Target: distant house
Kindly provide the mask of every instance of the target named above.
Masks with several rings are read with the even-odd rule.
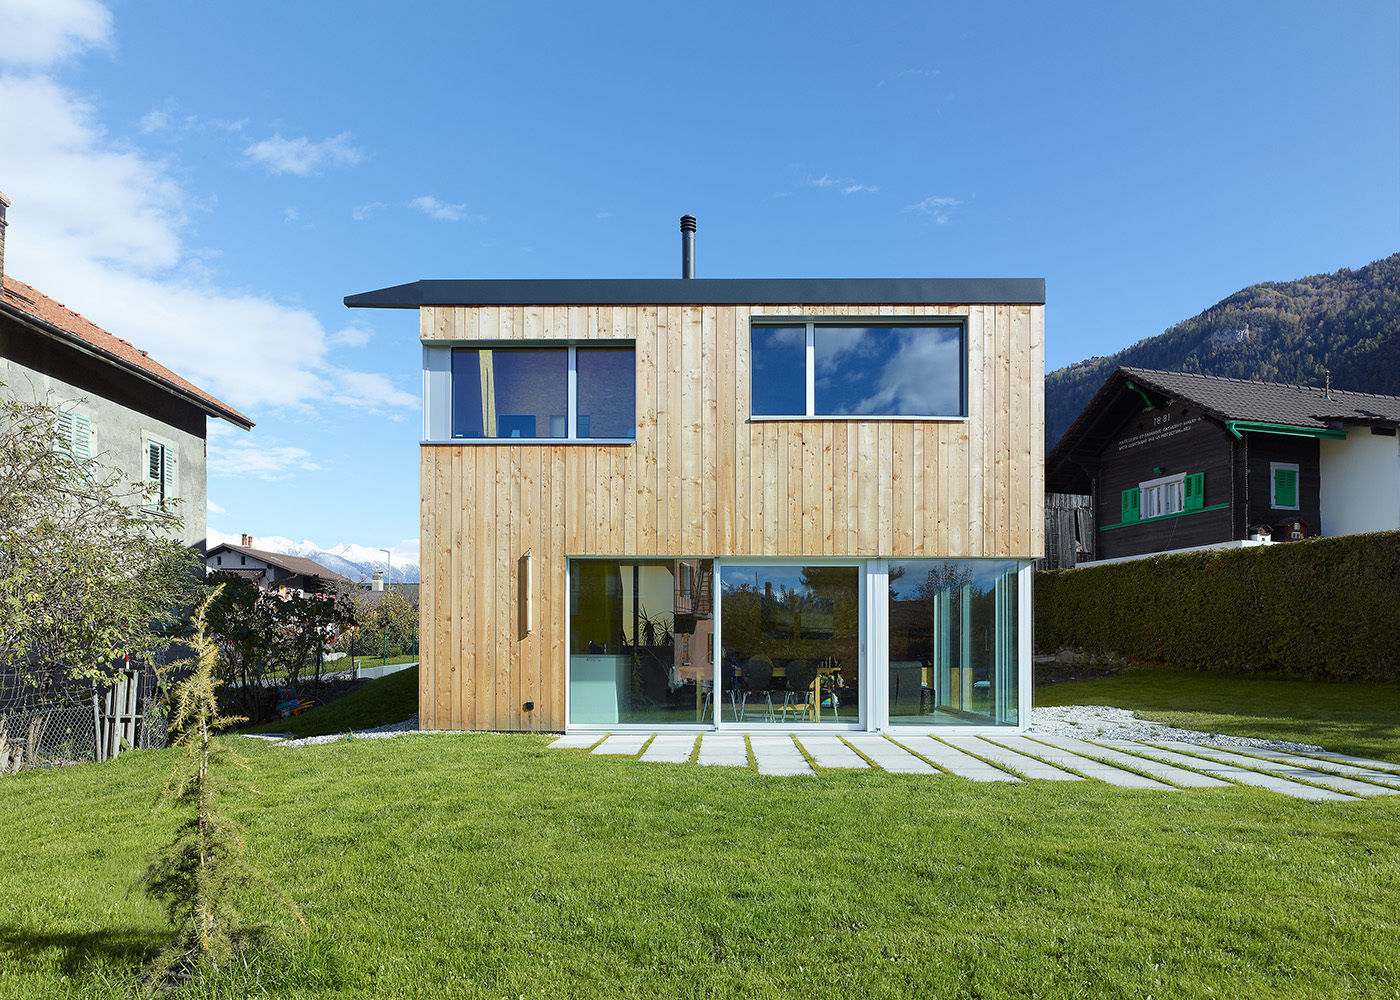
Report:
[[[218,417],[245,431],[252,428],[254,422],[164,366],[127,341],[116,336],[34,288],[3,273],[7,200],[0,194],[0,384],[0,393],[23,400],[51,403],[60,409],[58,431],[79,458],[97,457],[132,481],[145,481],[152,486],[154,511],[174,510],[174,500],[179,499],[178,513],[183,519],[182,542],[203,551],[206,532],[206,419]]]
[[[1094,557],[1108,559],[1238,542],[1267,529],[1274,541],[1317,535],[1338,535],[1400,528],[1400,397],[1200,375],[1121,367],[1116,369],[1047,457],[1047,491],[1091,496],[1096,514]]]
[[[369,582],[360,584],[363,591],[360,595],[360,600],[371,605],[383,599],[385,593],[396,593],[401,595],[414,607],[419,606],[419,583],[389,581],[386,583],[383,571],[375,571]]]
[[[328,591],[338,586],[354,588],[355,582],[309,559],[252,548],[252,536],[242,535],[242,544],[221,543],[209,549],[204,560],[208,573],[227,573],[247,579],[266,591],[284,594],[295,592],[303,595]]]

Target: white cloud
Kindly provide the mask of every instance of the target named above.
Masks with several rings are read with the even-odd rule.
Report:
[[[170,112],[158,109],[154,109],[142,116],[138,123],[138,130],[143,136],[169,130],[172,126],[172,116]]]
[[[0,0],[0,63],[34,67],[47,66],[93,48],[111,46],[112,18],[110,12],[96,0]]]
[[[284,221],[289,223],[297,221],[300,217],[299,209],[294,206],[290,206],[283,210]]]
[[[273,174],[291,174],[302,177],[310,176],[329,166],[342,167],[355,165],[363,159],[364,152],[350,143],[351,133],[345,132],[315,143],[304,136],[287,140],[279,134],[252,144],[244,149],[244,154]]]
[[[351,213],[352,217],[355,221],[363,221],[367,219],[376,212],[386,207],[384,203],[375,201],[363,204],[355,208]]]
[[[470,219],[474,221],[480,221],[480,217],[468,214],[466,204],[450,204],[441,202],[433,196],[426,195],[413,199],[408,203],[410,207],[424,213],[434,220],[455,222]]]
[[[288,479],[300,472],[321,471],[324,467],[314,461],[310,452],[298,447],[278,444],[275,439],[259,438],[235,432],[220,425],[211,425],[208,447],[207,469],[210,478],[255,478],[267,481]],[[214,431],[214,427],[220,427],[221,431]]]
[[[330,399],[376,410],[417,407],[417,401],[382,376],[344,371],[329,356],[337,345],[311,311],[287,306],[258,291],[230,291],[216,285],[211,263],[218,253],[183,245],[188,215],[207,210],[211,200],[192,198],[174,178],[168,165],[112,141],[89,105],[46,76],[0,75],[0,135],[4,142],[3,189],[10,199],[6,270],[150,353],[154,358],[235,407],[246,411],[263,406],[306,408]]]
[[[923,217],[925,221],[930,221],[940,225],[947,225],[950,218],[951,210],[962,203],[960,199],[950,197],[930,196],[917,203],[905,206],[904,211],[914,213]]]
[[[327,343],[333,347],[349,347],[358,348],[367,346],[371,338],[371,332],[365,328],[356,326],[352,324],[330,334],[327,339]]]
[[[207,499],[206,504],[206,514],[221,515],[226,513],[226,509],[212,501]]]
[[[835,177],[829,174],[824,174],[816,178],[808,178],[804,183],[809,186],[823,189],[832,188],[839,190],[842,195],[847,196],[857,193],[877,193],[881,188],[877,185],[870,185],[858,182],[852,179]]]

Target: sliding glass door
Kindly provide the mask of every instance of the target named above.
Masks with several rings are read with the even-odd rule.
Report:
[[[722,724],[855,727],[863,723],[864,650],[864,570],[860,564],[756,563],[725,564],[720,566],[720,645],[717,717]]]

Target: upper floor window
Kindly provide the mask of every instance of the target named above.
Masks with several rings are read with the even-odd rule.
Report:
[[[552,439],[629,440],[635,438],[635,349],[632,345],[520,346],[513,342],[510,346],[484,345],[451,349],[450,431],[452,439]]]
[[[170,444],[147,438],[145,442],[146,458],[145,478],[152,506],[162,510],[169,509],[177,495],[176,472],[177,461],[174,448]]]
[[[965,328],[960,322],[938,322],[931,320],[882,320],[856,320],[755,322],[751,329],[751,415],[757,417],[899,417],[922,418],[966,416],[966,375]]]

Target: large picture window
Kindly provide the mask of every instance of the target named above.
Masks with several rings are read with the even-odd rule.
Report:
[[[824,418],[894,417],[917,418],[942,418],[966,416],[965,331],[963,324],[881,320],[878,324],[866,321],[787,323],[754,323],[751,329],[751,415],[755,417]]]
[[[632,440],[635,436],[635,348],[630,345],[575,346],[511,346],[454,347],[451,352],[451,435],[453,439],[541,439]]]
[[[569,562],[569,722],[573,725],[696,725],[714,721],[713,617],[713,561],[697,559],[662,559],[628,560],[582,559]]]

